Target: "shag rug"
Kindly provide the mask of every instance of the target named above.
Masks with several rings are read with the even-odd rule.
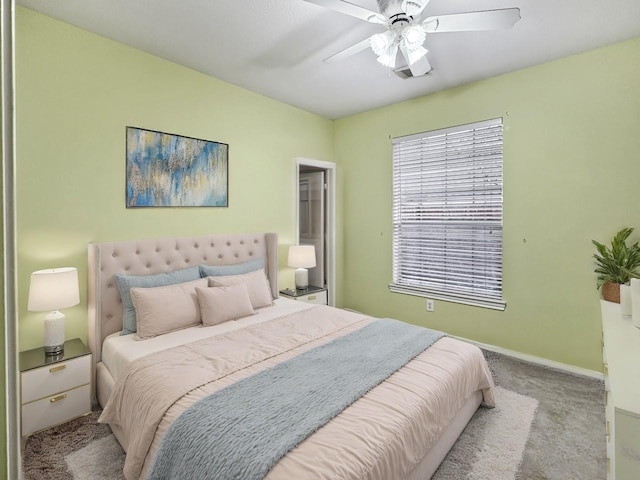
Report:
[[[493,409],[479,408],[433,477],[434,480],[543,480],[606,479],[603,389],[602,382],[526,363],[491,352],[484,352],[496,382],[497,407]],[[122,480],[124,453],[107,426],[97,423],[99,410],[87,416],[29,437],[23,451],[23,472],[25,480]]]

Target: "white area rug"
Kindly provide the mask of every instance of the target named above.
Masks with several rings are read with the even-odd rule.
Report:
[[[523,455],[524,450],[538,403],[535,399],[498,387],[496,391],[497,408],[491,409],[480,408],[476,413],[434,476],[433,480],[514,480]],[[112,434],[93,442],[65,457],[66,463],[75,480],[123,480],[122,470],[124,461],[124,453]]]
[[[492,409],[479,408],[433,477],[433,480],[515,480],[538,404],[537,400],[496,386],[496,408]]]
[[[98,440],[92,442],[83,448],[68,455],[65,459],[69,470],[72,474],[74,480],[116,480],[124,478],[123,473],[125,455],[121,447],[113,435],[109,435]]]

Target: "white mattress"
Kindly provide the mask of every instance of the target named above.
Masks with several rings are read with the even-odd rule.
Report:
[[[144,340],[134,334],[122,335],[118,332],[108,336],[103,343],[102,354],[102,360],[115,380],[130,362],[146,355],[201,339],[221,334],[277,318],[281,316],[314,307],[315,305],[283,298],[277,298],[272,306],[258,309],[255,315],[209,327],[201,326],[191,327]]]

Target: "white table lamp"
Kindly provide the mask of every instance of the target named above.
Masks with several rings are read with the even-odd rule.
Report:
[[[290,247],[288,257],[288,266],[296,268],[295,275],[295,281],[296,289],[303,290],[308,287],[308,273],[307,268],[312,268],[316,266],[315,247],[312,245],[299,245]]]
[[[34,271],[31,275],[28,303],[28,311],[51,311],[44,319],[44,349],[46,355],[57,355],[63,352],[65,337],[65,326],[64,322],[65,316],[58,309],[67,308],[79,304],[79,291],[77,269],[72,267],[65,267],[61,268]]]

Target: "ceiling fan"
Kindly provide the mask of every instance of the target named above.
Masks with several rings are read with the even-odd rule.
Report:
[[[373,23],[386,26],[386,31],[372,36],[326,59],[325,62],[340,61],[370,47],[380,63],[392,69],[396,69],[396,61],[399,50],[411,73],[405,71],[402,77],[426,75],[432,68],[426,56],[428,50],[423,46],[427,33],[439,33],[509,29],[520,20],[520,8],[512,8],[434,16],[421,18],[429,0],[377,0],[379,13],[343,0],[304,0],[314,4]]]

